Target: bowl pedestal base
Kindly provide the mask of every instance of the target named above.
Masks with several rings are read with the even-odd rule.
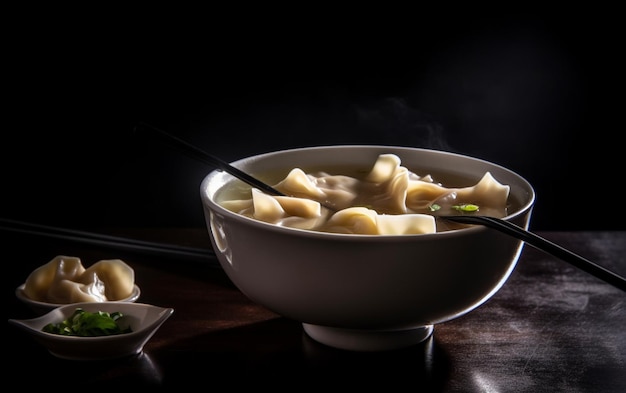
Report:
[[[340,349],[356,351],[378,351],[391,350],[403,348],[418,344],[430,337],[433,331],[433,325],[420,326],[412,328],[400,330],[371,330],[349,329],[338,328],[302,323],[304,330],[312,339],[323,344]]]

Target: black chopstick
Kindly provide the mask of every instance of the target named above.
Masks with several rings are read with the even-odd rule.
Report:
[[[145,241],[90,232],[42,225],[4,218],[0,218],[0,230],[39,236],[95,245],[127,250],[160,254],[204,261],[208,263],[217,265],[216,256],[212,250],[206,249],[167,244]]]
[[[177,149],[184,154],[191,158],[208,165],[226,172],[254,187],[259,189],[270,195],[279,196],[286,196],[282,192],[244,172],[221,159],[163,130],[140,121],[134,128],[134,132],[138,135],[148,134],[152,138],[157,139],[169,146]]]
[[[585,258],[546,239],[505,220],[492,217],[484,216],[463,215],[461,216],[441,216],[439,217],[460,223],[473,224],[480,224],[495,229],[519,239],[536,248],[557,257],[590,274],[626,292],[626,279],[607,269]]]
[[[233,166],[218,157],[203,150],[163,130],[140,121],[134,128],[135,134],[139,136],[149,136],[181,152],[185,155],[200,162],[223,171],[270,195],[277,196],[287,196],[287,195],[268,184],[261,181]],[[323,207],[333,212],[337,210],[335,206],[333,206],[327,202],[319,202]]]

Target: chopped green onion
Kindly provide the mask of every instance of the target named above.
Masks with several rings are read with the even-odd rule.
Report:
[[[463,212],[474,212],[479,211],[479,206],[474,204],[459,204],[461,205],[457,205],[451,206],[458,211]]]
[[[132,332],[130,327],[123,328],[118,324],[118,320],[124,315],[119,312],[115,312],[111,313],[99,311],[94,313],[87,312],[78,307],[73,314],[67,319],[59,323],[51,323],[45,326],[41,331],[54,334],[70,336],[76,336],[89,337],[113,335]]]
[[[430,212],[431,211],[437,211],[441,209],[441,206],[437,204],[431,204],[433,205],[429,205]]]

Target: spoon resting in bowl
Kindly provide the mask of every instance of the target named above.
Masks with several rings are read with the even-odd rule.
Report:
[[[523,241],[536,248],[561,259],[586,272],[626,292],[626,279],[609,270],[590,261],[585,258],[550,241],[505,220],[493,217],[469,214],[456,216],[438,216],[438,218],[453,221],[458,223],[483,225]],[[268,194],[276,196],[285,196],[282,192],[242,171],[217,157],[165,131],[142,122],[136,125],[134,130],[137,135],[147,135],[179,150],[189,157],[218,169],[222,170],[252,186]],[[322,205],[328,209],[335,210],[332,206]]]

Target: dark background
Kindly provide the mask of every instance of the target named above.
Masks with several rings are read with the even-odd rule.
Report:
[[[559,12],[484,14],[412,13],[405,18],[360,19],[354,16],[331,20],[293,16],[276,20],[231,18],[225,23],[222,14],[207,12],[203,23],[183,18],[153,19],[149,17],[49,19],[44,13],[26,20],[11,36],[11,51],[4,59],[12,68],[7,74],[11,88],[5,109],[12,122],[5,126],[3,203],[0,217],[65,227],[175,226],[184,227],[205,226],[199,196],[199,184],[210,169],[162,146],[136,138],[131,129],[140,120],[166,130],[228,160],[277,149],[326,144],[382,144],[432,148],[460,153],[496,162],[524,176],[536,188],[537,200],[531,230],[624,230],[622,127],[624,75],[622,28],[615,12]]]

